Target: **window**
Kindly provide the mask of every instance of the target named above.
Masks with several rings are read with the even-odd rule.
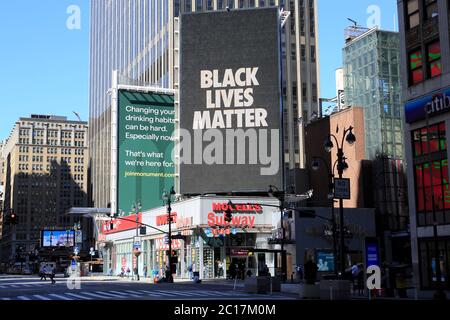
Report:
[[[316,102],[317,100],[317,86],[318,85],[314,84],[312,86],[312,93],[313,97],[312,95],[313,102]]]
[[[435,258],[436,256],[436,244],[434,239],[425,239],[423,238],[419,240],[419,259],[421,287],[424,289],[433,289],[437,286],[435,285],[437,279]],[[449,289],[450,287],[449,269],[450,265],[450,238],[439,238],[438,243],[438,247],[440,260],[439,265],[441,273],[441,279],[444,289]]]
[[[213,0],[208,0],[207,3],[207,10],[213,10]]]
[[[424,128],[418,129],[413,131],[413,146],[415,161],[414,160],[415,181],[416,203],[416,209],[418,213],[418,226],[431,225],[433,222],[433,213],[436,213],[437,223],[450,223],[450,195],[448,165],[447,157],[445,152],[441,152],[447,150],[447,145],[445,137],[445,122],[433,125],[428,128]],[[423,155],[431,155],[424,159]]]
[[[301,45],[301,59],[302,61],[306,61],[306,50],[305,45]]]
[[[244,8],[244,0],[239,0],[239,5],[238,3],[239,8]]]
[[[302,86],[302,99],[303,101],[307,101],[307,88],[306,83],[303,83]]]
[[[174,16],[177,17],[179,16],[180,6],[180,0],[175,0],[174,3]]]
[[[446,133],[445,123],[441,121],[441,123],[430,126],[428,131],[426,127],[419,129],[413,131],[413,144],[414,156],[415,158],[432,153],[443,151],[447,150]],[[430,141],[428,142],[428,137]]]
[[[432,43],[427,46],[427,53],[428,73],[430,78],[432,78],[441,75],[442,72],[441,57],[440,43],[441,42],[437,41]]]
[[[228,0],[227,2],[227,6],[231,9],[235,8],[234,7],[234,0]]]
[[[311,62],[316,62],[316,55],[315,46],[311,46]]]
[[[249,6],[250,8],[255,7],[255,0],[249,0]]]
[[[414,51],[409,54],[409,59],[410,81],[410,85],[414,85],[423,81],[424,80],[423,71],[423,59],[421,50],[419,49]]]
[[[219,0],[215,1],[217,2],[217,10],[219,10],[223,9],[223,0]]]
[[[187,1],[185,1],[185,12],[191,12],[192,10],[192,4],[191,0]]]
[[[198,11],[202,11],[202,0],[196,0],[196,9],[197,13]]]
[[[406,13],[407,19],[407,27],[410,29],[415,27],[419,25],[420,21],[419,14],[419,0],[409,0],[406,5],[407,15]]]
[[[428,20],[438,16],[438,7],[437,0],[424,0],[425,9],[424,11],[425,15],[425,19]]]

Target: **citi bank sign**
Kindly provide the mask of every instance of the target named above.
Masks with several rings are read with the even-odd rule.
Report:
[[[407,103],[405,106],[405,117],[407,123],[412,123],[418,121],[446,112],[450,111],[450,87],[431,94]]]

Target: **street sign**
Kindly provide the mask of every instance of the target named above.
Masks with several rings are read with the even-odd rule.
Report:
[[[140,250],[141,248],[141,243],[139,242],[135,242],[133,245],[133,249],[136,250]]]
[[[334,181],[334,198],[337,199],[350,199],[350,179],[348,178],[335,178]]]
[[[76,243],[82,243],[82,231],[78,230],[75,233]]]

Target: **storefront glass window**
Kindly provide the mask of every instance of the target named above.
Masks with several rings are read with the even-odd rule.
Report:
[[[423,239],[419,241],[420,277],[422,289],[433,289],[437,280],[436,272],[437,268],[435,250],[434,251],[435,245],[434,239]],[[450,272],[449,266],[450,260],[450,238],[440,238],[438,243],[439,251],[439,266],[441,274],[441,280],[443,283],[445,290],[450,288],[449,272]]]

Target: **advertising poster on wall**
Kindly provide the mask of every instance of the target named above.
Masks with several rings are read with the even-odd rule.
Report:
[[[277,8],[258,8],[260,9],[193,13],[183,14],[181,18],[180,107],[180,193],[187,194],[238,192],[267,192],[269,185],[283,186],[281,130],[282,116],[280,58],[280,27],[279,12]]]
[[[334,256],[332,252],[325,250],[317,250],[316,253],[316,258],[318,270],[320,272],[330,272],[334,271]]]
[[[174,164],[172,158],[174,143],[174,99],[172,95],[157,93],[148,93],[119,90],[118,98],[117,167],[117,209],[119,214],[125,215],[136,214],[131,210],[134,204],[140,202],[143,211],[162,205],[161,196],[164,190],[169,190],[174,184]]]

